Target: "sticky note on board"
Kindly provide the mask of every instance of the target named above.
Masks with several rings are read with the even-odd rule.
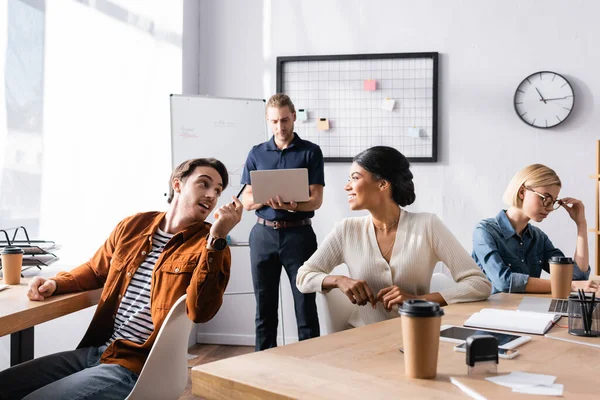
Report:
[[[317,129],[320,131],[326,131],[330,129],[329,124],[329,120],[326,118],[319,118],[319,119],[317,122]]]
[[[408,129],[408,136],[411,137],[417,137],[415,138],[426,136],[426,132],[424,129],[416,127],[412,127]]]
[[[297,116],[297,121],[303,122],[307,121],[308,117],[308,112],[304,109],[298,109]]]
[[[375,91],[377,86],[376,80],[369,79],[364,81],[364,90],[367,91]]]
[[[395,105],[395,101],[396,100],[387,98],[387,99],[384,100],[382,104],[382,109],[388,111],[393,111],[394,105]]]

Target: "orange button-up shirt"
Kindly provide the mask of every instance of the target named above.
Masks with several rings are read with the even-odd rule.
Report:
[[[151,281],[151,315],[155,329],[145,343],[139,344],[123,339],[114,340],[100,358],[102,363],[118,364],[136,373],[140,373],[161,326],[170,309],[177,299],[187,292],[187,311],[189,318],[195,322],[206,322],[216,314],[222,303],[223,295],[230,276],[231,257],[229,247],[222,251],[207,250],[207,238],[211,224],[199,223],[173,236],[167,244],[155,264]],[[134,274],[152,248],[152,237],[166,214],[162,212],[148,212],[134,215],[120,222],[103,245],[89,261],[69,272],[61,272],[53,278],[57,283],[56,294],[104,288],[96,311],[87,331],[78,347],[101,346],[109,340],[113,332],[115,319],[120,302]]]

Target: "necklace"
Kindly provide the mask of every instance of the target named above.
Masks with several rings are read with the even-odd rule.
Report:
[[[383,255],[384,258],[386,258],[386,257],[390,252],[393,248],[395,243],[395,237],[396,239],[395,235],[393,241],[391,245],[388,249]]]
[[[399,213],[397,220],[396,218],[396,220],[393,224],[389,225],[385,228],[380,228],[375,225],[375,223],[373,223],[373,225],[377,230],[386,231],[394,227],[399,223],[400,215]]]

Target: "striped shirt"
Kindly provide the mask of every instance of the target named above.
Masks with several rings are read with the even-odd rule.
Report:
[[[153,268],[156,262],[170,238],[174,236],[157,229],[152,240],[152,249],[133,276],[120,303],[115,320],[113,334],[107,345],[118,339],[125,339],[139,344],[143,344],[153,332],[154,328],[150,310],[150,292]]]

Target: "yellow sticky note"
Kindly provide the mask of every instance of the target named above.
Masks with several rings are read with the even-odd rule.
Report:
[[[319,118],[319,119],[317,122],[317,129],[320,131],[326,131],[330,129],[329,124],[329,122],[327,118]]]

